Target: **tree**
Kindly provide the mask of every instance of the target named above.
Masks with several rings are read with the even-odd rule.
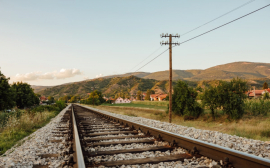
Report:
[[[58,99],[61,101],[65,101],[63,102],[68,103],[69,99],[70,101],[71,96],[70,95],[66,95]]]
[[[268,85],[265,81],[263,85],[263,90],[266,89],[268,89]]]
[[[14,89],[16,97],[15,98],[16,104],[18,108],[20,108],[31,107],[31,106],[39,104],[39,99],[35,94],[33,90],[29,84],[20,82],[19,82],[11,84],[13,89]]]
[[[150,95],[156,93],[152,90],[148,89],[146,93],[145,100],[150,100]]]
[[[173,90],[174,90],[174,92],[172,96],[172,112],[178,115],[191,116],[197,118],[202,114],[203,110],[200,106],[198,102],[197,103],[196,98],[198,94],[194,88],[188,86],[188,84],[184,82],[179,80],[176,84]]]
[[[77,101],[77,96],[72,96],[70,100],[71,103],[76,103]]]
[[[268,92],[265,92],[263,95],[263,99],[265,100],[266,99],[270,99],[270,96]]]
[[[219,97],[218,92],[216,87],[209,86],[209,88],[205,89],[205,91],[203,95],[202,96],[202,103],[204,107],[207,106],[211,111],[212,118],[215,119],[215,110],[219,107],[220,107]]]
[[[138,100],[142,100],[141,99],[142,94],[140,90],[138,91],[137,92],[136,99]]]
[[[230,117],[228,118],[237,119],[238,119],[242,117],[244,113],[244,100],[246,97],[245,91],[246,92],[248,91],[247,82],[241,79],[237,78],[235,80],[235,78],[230,81],[231,82],[220,81],[218,87],[217,85],[218,99],[221,107],[223,107],[223,111]]]
[[[55,102],[54,97],[50,96],[46,99],[48,99],[48,103],[50,104]]]
[[[105,98],[104,100],[102,93],[100,91],[94,90],[96,91],[91,92],[91,94],[90,94],[88,99],[87,100],[87,104],[98,105],[99,105],[105,102]]]
[[[15,99],[14,91],[11,87],[8,82],[10,79],[11,78],[6,78],[1,72],[0,70],[0,111],[3,110],[11,108],[15,106],[15,104],[14,97]]]

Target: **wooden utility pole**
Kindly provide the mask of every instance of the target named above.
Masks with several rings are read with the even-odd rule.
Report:
[[[173,43],[172,41],[172,37],[179,38],[180,38],[180,35],[176,34],[176,35],[169,34],[171,35],[165,34],[166,35],[162,34],[161,33],[161,38],[165,37],[169,37],[169,42],[163,42],[163,41],[159,44],[164,45],[169,45],[169,123],[171,123],[172,106],[172,45],[180,45],[180,43],[176,42],[178,43]]]

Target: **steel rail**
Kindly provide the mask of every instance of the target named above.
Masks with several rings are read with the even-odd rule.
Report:
[[[107,114],[106,115],[107,111],[100,110],[89,107],[81,106],[83,105],[77,105],[87,109],[95,113],[100,115],[105,118],[109,119],[129,127],[142,131],[143,133],[152,135],[177,146],[184,148],[190,151],[194,150],[195,146],[199,154],[218,161],[223,160],[224,164],[224,158],[228,158],[230,164],[232,164],[234,168],[270,168],[270,160],[238,151],[228,148],[213,144],[207,143],[203,141],[187,137],[174,133],[149,126],[141,124],[128,120],[119,118],[113,115]]]
[[[86,167],[85,164],[82,150],[79,136],[77,126],[75,117],[73,107],[72,105],[72,114],[73,128],[75,141],[76,153],[77,167],[80,168],[84,168]]]

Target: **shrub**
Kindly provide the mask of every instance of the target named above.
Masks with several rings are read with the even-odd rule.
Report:
[[[270,102],[269,100],[261,99],[252,99],[250,100],[246,100],[245,103],[245,110],[247,114],[255,116],[259,115],[263,115],[263,116],[267,115],[268,112],[270,112]]]
[[[192,116],[196,118],[198,118],[203,112],[203,110],[199,103],[196,100],[196,96],[197,98],[198,94],[194,88],[188,86],[187,83],[186,83],[182,81],[178,81],[174,88],[174,92],[172,96],[172,110],[174,114],[185,116]]]
[[[245,109],[244,101],[246,97],[245,93],[247,90],[247,82],[237,78],[238,79],[233,79],[229,82],[221,81],[219,81],[219,85],[217,87],[218,97],[218,101],[221,107],[223,107],[223,111],[232,119],[238,119],[242,117],[244,113],[244,107]]]

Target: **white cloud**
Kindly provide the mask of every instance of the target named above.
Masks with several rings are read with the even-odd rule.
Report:
[[[40,72],[32,72],[24,74],[17,74],[13,79],[13,81],[31,81],[41,79],[63,79],[73,77],[77,75],[81,75],[83,73],[78,69],[72,68],[74,69],[61,69],[60,71],[48,72],[44,73]]]
[[[63,79],[76,76],[76,75],[80,75],[81,73],[81,71],[77,69],[61,69],[60,72],[58,72],[54,74],[57,79]]]
[[[96,75],[96,79],[97,78],[103,77],[103,74],[98,74],[100,75]]]
[[[15,79],[22,81],[32,81],[38,79],[38,72],[29,72],[31,73],[21,74],[16,74]]]

